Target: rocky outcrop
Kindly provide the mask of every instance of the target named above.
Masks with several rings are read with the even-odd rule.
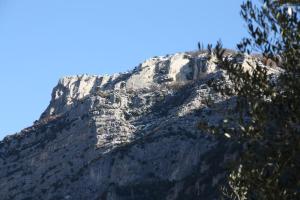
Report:
[[[76,200],[87,199],[92,200],[189,199],[218,199],[219,193],[219,187],[224,178],[226,161],[234,155],[235,147],[227,141],[208,134],[199,125],[213,126],[222,123],[223,116],[235,117],[234,106],[234,98],[223,96],[213,90],[211,85],[223,75],[222,71],[217,68],[212,60],[208,61],[206,53],[180,53],[173,55],[152,58],[141,64],[132,71],[108,76],[92,76],[86,75],[67,77],[61,79],[53,91],[50,104],[41,117],[33,126],[25,129],[18,134],[6,137],[0,144],[0,195],[3,200],[22,200],[37,199],[50,200],[69,199]]]

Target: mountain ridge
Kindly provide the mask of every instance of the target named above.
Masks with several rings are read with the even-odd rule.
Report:
[[[189,53],[181,53],[148,59],[131,71],[110,76],[95,76],[83,75],[62,78],[53,90],[50,104],[33,126],[25,129],[18,134],[7,137],[0,143],[0,195],[4,200],[9,199],[25,200],[34,199],[93,199],[97,200],[162,199],[217,199],[219,195],[219,187],[225,179],[227,161],[235,157],[237,147],[226,140],[207,133],[204,127],[218,126],[225,117],[237,118],[235,110],[235,98],[222,95],[213,89],[213,84],[225,77],[224,71],[217,68],[213,55],[211,60],[206,52],[193,54]],[[252,56],[247,56],[236,61],[244,63],[245,69],[249,68],[247,63],[256,61]]]

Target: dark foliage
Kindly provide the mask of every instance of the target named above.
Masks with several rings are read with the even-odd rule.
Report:
[[[217,131],[221,132],[243,146],[240,158],[235,161],[228,177],[228,183],[223,187],[224,199],[231,199],[300,199],[300,72],[300,23],[299,19],[300,5],[297,1],[285,1],[263,0],[260,6],[254,4],[249,0],[241,5],[241,14],[247,25],[250,36],[237,45],[241,56],[252,53],[258,53],[262,55],[261,59],[248,64],[252,67],[247,71],[242,65],[225,56],[220,42],[212,52],[218,57],[217,65],[226,71],[232,84],[230,88],[219,83],[218,89],[226,95],[237,95],[237,109],[240,114],[239,124],[238,128],[226,129],[227,118],[224,123]],[[277,68],[279,72],[277,76],[271,76],[267,71],[272,68]]]

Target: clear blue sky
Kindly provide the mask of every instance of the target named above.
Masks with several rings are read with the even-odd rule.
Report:
[[[52,89],[56,84],[59,78],[63,76],[86,73],[91,74],[109,74],[130,69],[149,57],[196,49],[198,40],[206,43],[215,43],[218,39],[222,39],[224,46],[235,49],[235,45],[246,33],[244,24],[239,14],[241,0],[126,0],[4,0],[0,0],[0,90],[1,94],[0,103],[0,139],[6,135],[18,132],[22,129],[31,125],[33,121],[37,119],[49,103]]]

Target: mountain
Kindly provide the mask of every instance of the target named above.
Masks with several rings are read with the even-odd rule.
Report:
[[[0,196],[2,200],[64,200],[145,200],[166,199],[170,200],[191,199],[219,199],[219,187],[223,184],[228,161],[236,156],[238,147],[226,139],[207,132],[207,127],[213,127],[223,122],[224,116],[233,119],[237,117],[235,109],[235,97],[224,96],[214,90],[212,85],[226,79],[226,74],[215,65],[214,58],[208,59],[207,52],[187,52],[152,58],[147,60],[129,72],[103,76],[95,76],[85,75],[65,77],[61,79],[53,90],[50,104],[33,126],[26,128],[17,134],[5,137],[0,143]],[[257,59],[251,56],[235,57],[232,53],[232,58],[237,62],[244,63],[245,69],[250,69],[249,64]],[[271,73],[277,69],[270,69]]]

